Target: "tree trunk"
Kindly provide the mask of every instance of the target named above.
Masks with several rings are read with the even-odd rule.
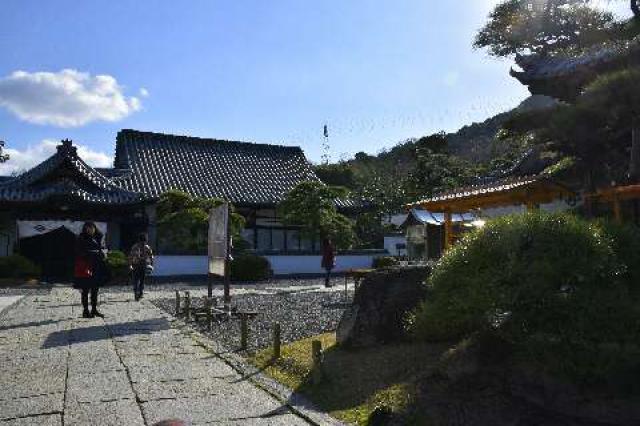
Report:
[[[638,183],[640,180],[640,117],[635,117],[632,121],[632,142],[630,163],[629,174],[630,179],[632,183]]]

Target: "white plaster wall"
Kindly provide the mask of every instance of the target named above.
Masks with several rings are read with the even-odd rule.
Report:
[[[194,275],[206,275],[207,271],[207,256],[168,256],[160,255],[155,257],[154,276]],[[319,274],[325,272],[321,267],[321,255],[297,256],[285,256],[265,256],[270,262],[275,275],[304,274]],[[336,267],[332,272],[344,272],[350,269],[370,268],[374,258],[380,256],[380,254],[368,254],[366,255],[338,255],[336,259]]]
[[[406,249],[402,250],[402,254],[396,248],[396,244],[407,244],[407,240],[405,236],[384,236],[384,248],[390,255],[395,256],[406,255]]]

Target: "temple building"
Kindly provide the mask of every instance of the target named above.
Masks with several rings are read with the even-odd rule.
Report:
[[[300,147],[293,147],[178,136],[124,129],[117,134],[114,168],[94,169],[81,159],[71,141],[63,141],[54,155],[25,173],[14,177],[0,177],[0,256],[19,252],[41,264],[45,276],[63,276],[69,271],[75,238],[84,220],[95,221],[105,236],[108,249],[127,251],[140,232],[148,232],[152,246],[157,246],[156,201],[168,190],[181,190],[194,196],[228,200],[247,220],[243,238],[259,253],[282,253],[313,252],[318,244],[301,238],[297,229],[283,226],[278,219],[275,206],[299,183],[308,180],[318,180]]]

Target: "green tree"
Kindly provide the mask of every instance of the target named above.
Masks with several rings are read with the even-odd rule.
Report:
[[[487,48],[492,56],[504,57],[519,54],[568,52],[574,52],[614,38],[621,28],[611,13],[590,6],[588,0],[549,0],[545,1],[523,0],[506,0],[496,6],[490,15],[488,23],[479,31],[474,42],[475,48]]]
[[[3,153],[4,150],[5,142],[0,140],[0,163],[2,163],[8,160],[9,159],[9,155]]]
[[[476,167],[468,162],[456,156],[448,154],[446,137],[442,132],[421,139],[416,150],[417,165],[406,181],[406,192],[409,198],[415,200],[431,196],[437,193],[463,185],[476,175]]]
[[[333,164],[322,164],[314,167],[314,170],[319,179],[323,182],[329,185],[347,187],[345,188],[354,189],[356,185],[354,171],[350,164],[346,162],[341,162]]]
[[[349,248],[354,242],[353,225],[350,219],[337,211],[336,200],[348,196],[348,191],[344,188],[324,185],[323,183],[315,181],[305,181],[293,188],[279,207],[279,214],[286,225],[301,227],[301,236],[308,238],[331,238],[339,248]]]
[[[578,170],[582,171],[592,189],[597,182],[623,181],[629,177],[633,180],[640,179],[638,165],[640,131],[636,130],[639,124],[640,110],[640,88],[637,83],[640,78],[640,71],[637,67],[602,75],[592,82],[574,104],[562,104],[548,110],[518,114],[505,123],[505,130],[512,135],[530,135],[534,142],[578,160]],[[632,160],[629,164],[629,148],[632,153]]]
[[[163,194],[157,204],[158,224],[158,235],[160,252],[182,253],[206,253],[207,248],[209,211],[213,208],[222,204],[224,200],[216,199],[207,199],[195,197],[181,191],[173,190]],[[240,233],[244,225],[244,217],[234,212],[232,207],[230,218],[231,232],[235,242],[241,240]]]

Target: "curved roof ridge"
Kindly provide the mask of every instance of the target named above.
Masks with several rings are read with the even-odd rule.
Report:
[[[261,142],[257,142],[241,140],[231,140],[188,135],[180,135],[168,133],[149,131],[143,131],[132,129],[121,129],[118,133],[118,137],[121,133],[128,134],[134,134],[142,136],[151,136],[161,138],[181,139],[188,142],[209,143],[225,143],[242,145],[246,145],[250,147],[260,147],[302,151],[302,147],[295,145],[296,146]]]

